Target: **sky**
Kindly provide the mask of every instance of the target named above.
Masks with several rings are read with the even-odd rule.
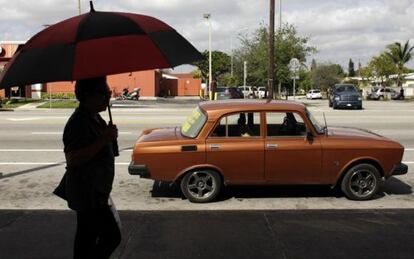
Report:
[[[396,41],[403,42],[410,40],[414,46],[414,0],[282,0],[282,24],[289,23],[296,27],[300,36],[309,38],[309,45],[316,47],[318,51],[307,58],[309,63],[313,58],[319,63],[339,63],[346,71],[350,57],[354,61],[356,69],[359,61],[364,66],[373,57],[384,51],[387,45]],[[193,44],[200,51],[208,50],[208,23],[203,17],[204,13],[211,13],[212,39],[212,49],[223,51],[230,54],[232,48],[239,46],[238,38],[240,34],[250,35],[262,25],[268,25],[269,17],[269,0],[263,0],[117,0],[94,0],[94,4],[96,11],[114,11],[139,13],[156,17],[173,27]],[[78,0],[0,0],[0,41],[25,41],[49,24],[78,15]],[[279,26],[279,0],[275,0],[276,6],[275,27]],[[89,1],[81,0],[82,13],[89,11]],[[413,61],[407,65],[413,69]]]

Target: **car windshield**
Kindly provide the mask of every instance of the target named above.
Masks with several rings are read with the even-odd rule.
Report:
[[[193,138],[195,138],[199,133],[201,129],[205,123],[207,119],[207,116],[197,107],[187,118],[183,124],[181,128],[181,134],[186,137]]]
[[[337,92],[357,92],[356,88],[352,85],[340,85],[342,86],[337,86],[335,90]]]
[[[323,128],[319,123],[309,111],[307,108],[305,111],[307,116],[311,122],[315,129],[318,133],[318,134],[322,134],[324,133],[324,129]]]

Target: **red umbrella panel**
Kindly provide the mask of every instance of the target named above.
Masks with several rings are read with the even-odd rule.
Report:
[[[49,27],[32,37],[7,65],[0,77],[0,88],[29,84],[58,81],[69,81],[113,74],[158,68],[166,68],[189,63],[202,58],[197,49],[169,25],[153,17],[138,14],[114,12],[96,12],[91,6],[91,12],[65,20]]]

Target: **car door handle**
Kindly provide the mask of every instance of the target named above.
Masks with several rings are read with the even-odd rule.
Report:
[[[277,149],[278,148],[278,144],[266,144],[266,147],[269,149]]]
[[[211,144],[210,147],[211,150],[215,149],[214,150],[220,149],[220,145],[216,144]]]

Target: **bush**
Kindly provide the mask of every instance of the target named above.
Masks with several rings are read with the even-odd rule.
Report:
[[[74,93],[52,93],[51,96],[52,99],[76,99],[76,97]],[[49,93],[45,92],[42,92],[41,98],[44,99],[49,99],[50,97]]]

